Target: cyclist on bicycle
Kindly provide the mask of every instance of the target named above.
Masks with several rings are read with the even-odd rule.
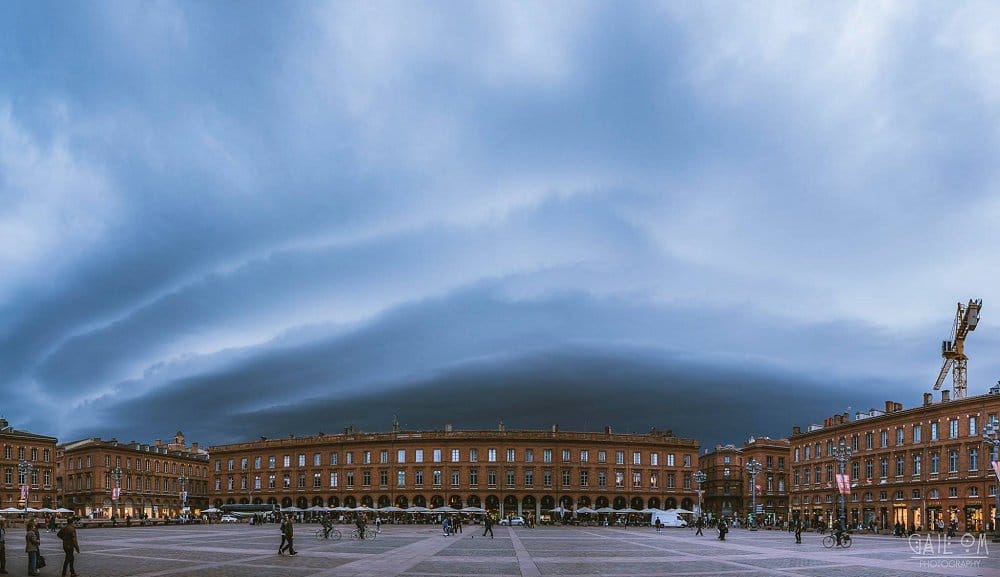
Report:
[[[323,534],[324,538],[329,538],[330,533],[333,527],[332,520],[328,517],[323,517],[321,521],[322,526],[323,530]]]
[[[366,524],[363,515],[359,514],[356,517],[355,523],[358,533],[360,541],[365,538],[365,530]]]
[[[832,530],[833,534],[836,539],[836,545],[841,546],[844,532],[842,528],[840,520],[839,519],[834,522]]]

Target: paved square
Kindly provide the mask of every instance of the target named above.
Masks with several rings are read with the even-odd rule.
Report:
[[[468,526],[463,534],[444,538],[439,527],[423,525],[384,526],[384,531],[373,541],[357,542],[346,537],[339,542],[319,541],[313,537],[314,525],[297,525],[296,556],[280,556],[276,553],[280,538],[277,525],[251,526],[242,524],[180,527],[143,527],[80,530],[79,535],[82,552],[77,559],[77,571],[84,577],[207,577],[323,577],[346,576],[371,577],[446,577],[470,575],[531,576],[647,576],[660,575],[740,577],[930,577],[942,575],[1000,577],[1000,544],[954,541],[943,550],[937,542],[922,542],[916,553],[905,539],[882,536],[857,536],[851,549],[824,549],[817,534],[805,534],[799,546],[787,532],[734,530],[723,543],[710,534],[697,538],[690,529],[670,529],[658,534],[652,528],[495,528],[496,539],[484,538],[476,526]],[[7,569],[13,575],[26,575],[26,556],[21,545],[21,531],[14,529],[8,533]],[[42,550],[49,563],[42,575],[59,575],[63,556],[54,534],[42,532]]]

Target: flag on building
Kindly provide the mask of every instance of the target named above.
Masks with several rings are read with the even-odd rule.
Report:
[[[847,474],[837,474],[836,477],[838,488],[839,493],[844,495],[848,495],[851,493],[850,480],[850,476]]]
[[[1000,479],[1000,461],[992,461],[991,463],[996,475],[999,481]]]
[[[29,485],[25,484],[21,486],[21,498],[26,500],[28,497],[30,489]]]
[[[116,500],[115,501],[119,500],[121,489],[118,487],[116,487],[112,489],[112,500]]]

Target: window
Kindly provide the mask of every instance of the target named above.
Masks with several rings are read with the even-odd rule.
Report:
[[[969,436],[976,436],[979,434],[978,427],[978,417],[974,415],[969,416]]]
[[[254,490],[260,490],[261,488],[261,476],[258,474],[254,476]]]
[[[488,449],[488,462],[496,462],[497,460],[497,449],[493,448],[489,448],[491,449]]]
[[[939,473],[940,455],[936,452],[931,454],[931,464],[930,473],[935,475]]]
[[[562,487],[569,487],[571,479],[570,476],[570,469],[562,469]]]
[[[388,486],[388,469],[379,469],[379,486],[384,488]]]
[[[977,497],[979,496],[978,487],[976,486],[970,486],[968,490],[968,496],[971,497]]]
[[[852,478],[856,479],[860,478],[860,463],[857,461],[852,462],[851,474]]]
[[[355,475],[354,471],[346,471],[346,487],[349,489],[353,488],[355,484]]]
[[[730,469],[729,467],[725,467],[723,470],[723,476],[725,477],[729,477],[730,475]]]
[[[873,477],[873,460],[869,459],[866,462],[866,479],[871,480]]]
[[[905,434],[904,428],[898,427],[896,430],[896,445],[898,446],[903,445],[904,441],[904,432]]]
[[[949,472],[954,473],[958,471],[958,451],[953,450],[949,452]]]
[[[691,455],[689,454],[685,454],[683,460],[683,467],[691,467]]]
[[[650,455],[650,465],[653,466],[658,466],[659,464],[658,453],[653,451]]]
[[[298,467],[305,467],[306,463],[306,456],[304,453],[298,455]]]
[[[727,455],[723,457],[723,463],[727,465],[731,463],[731,456]],[[807,449],[806,456],[807,460],[809,457],[809,450],[808,452],[809,447],[807,445],[806,449]]]
[[[865,435],[865,441],[866,449],[870,450],[873,449],[874,445],[873,438],[873,433],[868,431]]]
[[[633,451],[633,465],[641,465],[641,452],[637,451]]]
[[[884,479],[888,477],[888,460],[883,457],[880,461],[880,477]]]
[[[488,486],[495,487],[497,482],[496,475],[496,469],[489,469],[487,473],[487,478]]]
[[[382,449],[384,450],[380,450],[380,464],[388,464],[389,460],[389,452],[390,451]]]
[[[959,432],[958,419],[949,419],[949,438],[958,438]]]
[[[551,487],[553,482],[553,477],[551,469],[544,469],[543,472],[543,485],[546,487]]]
[[[978,448],[969,448],[969,471],[971,472],[978,471]]]
[[[794,450],[794,454],[793,459],[796,463],[800,462],[800,449],[801,448],[797,447]]]
[[[276,488],[276,475],[272,473],[268,475],[268,489],[272,489]]]
[[[313,487],[319,489],[322,485],[322,474],[319,472],[313,472]]]
[[[937,441],[939,438],[939,431],[938,422],[934,422],[930,423],[930,441]]]
[[[804,448],[804,460],[809,460],[811,457],[811,446],[807,444]],[[726,462],[728,463],[728,457],[729,459],[728,455],[726,458]]]
[[[371,471],[365,468],[362,473],[363,487],[370,487],[372,484],[372,480]]]
[[[406,450],[404,449],[398,449],[397,452],[397,463],[402,464],[406,463]]]
[[[286,473],[286,474],[283,475],[283,488],[287,488],[286,489],[291,487],[291,480],[290,475]]]
[[[451,477],[451,487],[458,487],[460,484],[460,472],[457,470],[452,470]]]
[[[423,449],[416,449],[415,452],[415,462],[418,463],[422,463],[424,460],[424,453]]]
[[[606,451],[602,450],[598,450],[598,461],[599,463],[603,463],[607,462],[607,456]]]
[[[290,467],[290,455],[284,455],[283,458],[283,467],[287,468]]]
[[[922,456],[919,454],[915,454],[913,457],[913,475],[920,475],[922,471],[921,464]]]
[[[474,449],[470,449],[470,462],[474,462],[472,463],[478,462],[478,449],[472,448]]]
[[[912,429],[912,439],[913,443],[920,443],[922,439],[921,440],[922,432],[922,425],[914,425]]]
[[[372,460],[371,453],[372,452],[367,450],[362,452],[362,464],[371,464]]]
[[[515,473],[513,469],[507,469],[505,474],[506,478],[506,487],[510,488],[514,487],[515,483]]]
[[[854,434],[851,441],[851,445],[852,451],[857,452],[859,449],[859,436],[858,434]]]
[[[525,449],[525,462],[530,463],[534,461],[533,456],[533,449],[528,448],[530,449]]]
[[[633,487],[636,488],[640,488],[641,486],[641,473],[637,471],[633,473]]]
[[[607,475],[606,471],[598,471],[598,487],[603,488],[607,486]]]
[[[938,489],[934,488],[933,488],[928,491],[928,498],[931,499],[938,499],[939,497],[939,493]]]
[[[903,476],[905,471],[905,459],[903,455],[898,455],[896,458],[896,476]]]
[[[888,431],[883,429],[880,433],[880,437],[881,447],[884,448],[888,447],[889,439]]]
[[[478,487],[478,469],[470,469],[469,474],[469,482],[471,487]]]
[[[511,448],[507,448],[507,462],[510,463],[515,461],[516,453],[515,454],[515,449]]]
[[[331,452],[330,455],[330,466],[334,466],[338,465],[338,453],[336,452]]]
[[[234,469],[234,459],[231,458],[227,460],[227,470],[229,471],[233,471]],[[111,457],[107,458],[107,466],[110,467],[110,458]]]
[[[624,451],[620,450],[616,451],[616,464],[624,464]]]
[[[422,487],[424,482],[424,473],[422,469],[419,469],[414,472],[414,479],[416,487]]]
[[[580,462],[585,463],[589,462],[589,451],[587,450],[581,450],[580,453]]]
[[[766,468],[771,469],[769,468],[773,468],[773,456],[769,455],[766,458]]]
[[[531,468],[524,471],[524,483],[527,488],[533,487],[534,472]]]
[[[262,459],[259,455],[254,458],[254,469],[261,469],[262,465]],[[139,461],[137,459],[137,466],[139,465]]]
[[[406,483],[406,471],[401,469],[397,471],[397,487],[401,488],[405,487]]]
[[[460,462],[460,450],[456,448],[451,450],[451,462],[456,463],[456,462]]]
[[[552,450],[550,449],[544,449],[543,452],[543,462],[548,463],[552,462]]]
[[[567,462],[571,461],[571,454],[570,450],[566,449],[565,449],[563,450],[562,451],[562,460],[563,462]]]
[[[649,485],[651,489],[655,489],[658,488],[658,475],[656,471],[650,473],[650,483]]]
[[[615,473],[615,486],[618,488],[624,488],[624,471],[616,470]]]
[[[666,480],[666,485],[668,489],[672,489],[675,488],[675,473],[667,473]]]
[[[675,457],[673,453],[667,453],[666,458],[666,466],[670,467],[674,467],[675,465]]]
[[[957,487],[949,487],[949,498],[956,498],[958,495]]]

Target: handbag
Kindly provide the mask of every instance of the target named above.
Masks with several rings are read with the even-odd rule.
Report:
[[[44,567],[45,567],[46,563],[44,556],[43,556],[39,553],[37,557],[36,568],[40,569]]]

